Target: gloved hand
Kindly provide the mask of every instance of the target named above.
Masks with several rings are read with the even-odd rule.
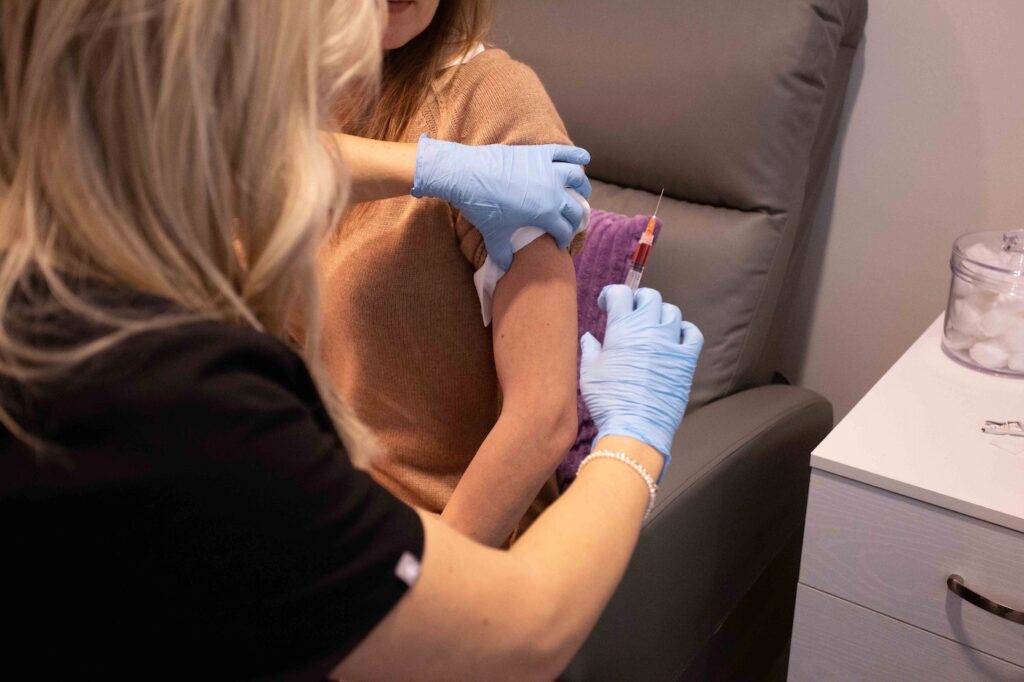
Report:
[[[481,232],[489,256],[505,271],[510,267],[513,253],[510,237],[520,227],[537,226],[551,234],[560,248],[566,248],[581,222],[584,210],[565,190],[570,187],[587,199],[591,194],[591,185],[580,165],[590,162],[590,153],[576,147],[555,144],[528,146],[493,145],[473,146],[431,139],[425,133],[419,140],[412,196],[441,198],[453,205]]]
[[[689,397],[694,372],[703,343],[703,336],[696,326],[682,320],[679,307],[663,303],[659,291],[647,288],[638,289],[635,295],[624,285],[609,285],[602,290],[598,304],[609,314],[603,346],[589,332],[581,338],[580,389],[598,431],[595,442],[608,435],[628,436],[651,445],[665,457],[665,471],[670,459],[672,441],[682,419]]]

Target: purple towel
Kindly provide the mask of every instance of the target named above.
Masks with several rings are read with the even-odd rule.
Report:
[[[631,217],[594,209],[588,229],[588,236],[583,249],[574,258],[577,282],[578,337],[588,332],[603,342],[607,316],[598,306],[597,299],[604,286],[614,283],[624,283],[633,254],[650,216],[638,215]],[[577,398],[578,431],[576,441],[556,471],[559,489],[564,491],[575,478],[578,465],[588,453],[597,431],[578,389]],[[662,223],[658,220],[655,227],[655,240],[660,232]]]

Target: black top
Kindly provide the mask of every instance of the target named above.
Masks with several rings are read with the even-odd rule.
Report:
[[[0,678],[11,678],[15,668],[29,664],[35,678],[66,677],[89,671],[141,679],[184,675],[186,679],[266,677],[321,678],[353,649],[401,598],[407,588],[394,571],[405,551],[420,559],[424,533],[417,515],[351,465],[302,360],[281,342],[254,331],[210,321],[135,336],[97,357],[54,386],[28,393],[6,383],[3,404],[25,424],[65,450],[62,456],[39,457],[0,426],[0,625]]]

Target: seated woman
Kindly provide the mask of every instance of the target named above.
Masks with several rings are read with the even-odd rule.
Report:
[[[472,276],[487,257],[480,234],[449,203],[402,197],[365,204],[355,210],[321,249],[319,265],[324,304],[322,321],[324,362],[339,391],[377,435],[383,447],[369,470],[382,485],[409,503],[441,515],[451,526],[482,542],[497,546],[525,527],[558,494],[551,475],[576,434],[576,321],[575,280],[571,257],[545,235],[521,249],[493,293],[493,325],[484,326]],[[362,136],[395,141],[415,141],[422,135],[469,144],[570,143],[564,127],[535,73],[500,50],[481,45],[490,9],[483,0],[419,0],[389,3],[389,23],[384,37],[385,61],[381,95],[374,109],[347,127]]]

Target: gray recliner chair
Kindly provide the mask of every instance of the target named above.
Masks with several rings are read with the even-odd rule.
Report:
[[[651,212],[660,188],[667,189],[659,214],[665,225],[650,259],[643,283],[659,289],[704,331],[706,340],[687,415],[675,442],[672,464],[623,582],[582,650],[564,673],[565,680],[765,679],[784,668],[793,607],[811,452],[832,427],[832,407],[822,396],[798,387],[773,383],[773,328],[785,323],[775,314],[787,284],[795,275],[794,255],[815,212],[834,143],[850,70],[866,17],[866,0],[506,0],[498,3],[493,41],[538,71],[575,141],[592,152],[593,207],[629,214]]]

